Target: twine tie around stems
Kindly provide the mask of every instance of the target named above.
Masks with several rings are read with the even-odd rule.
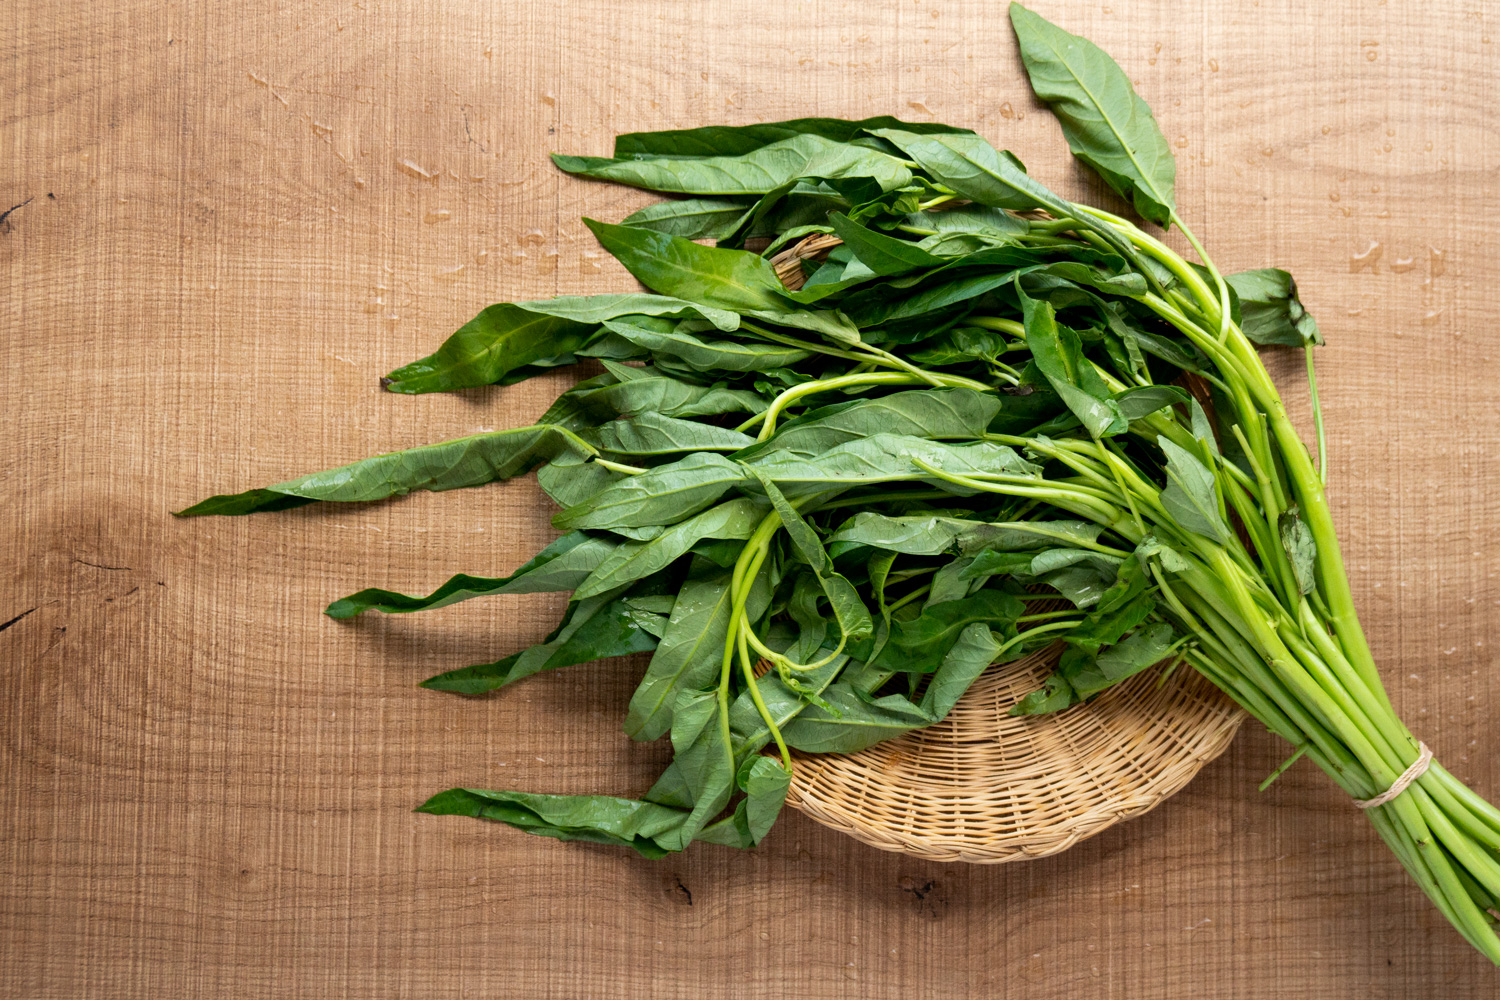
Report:
[[[1401,794],[1428,769],[1433,759],[1433,751],[1423,742],[1419,741],[1419,756],[1391,785],[1386,791],[1370,799],[1354,800],[1354,804],[1362,810],[1379,807],[1392,801]]]

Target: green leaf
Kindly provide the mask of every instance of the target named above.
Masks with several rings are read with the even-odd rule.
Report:
[[[665,201],[646,206],[622,220],[621,224],[661,232],[688,239],[718,239],[731,232],[749,207],[746,202],[721,199],[706,199],[693,198]]]
[[[564,508],[575,506],[623,478],[624,474],[606,468],[571,451],[565,451],[537,470],[536,476],[538,484],[556,504]]]
[[[703,452],[690,454],[681,460],[620,480],[586,500],[557,514],[552,521],[559,529],[630,527],[675,524],[714,504],[725,491],[746,479],[745,468],[716,454]]]
[[[758,413],[766,408],[767,402],[753,391],[698,385],[660,374],[653,369],[634,369],[642,373],[642,377],[585,390],[577,398],[580,406],[593,413],[606,418],[614,416],[634,417],[649,413],[670,417],[709,416],[737,412]]]
[[[1316,541],[1310,529],[1301,519],[1296,504],[1287,509],[1277,518],[1280,541],[1292,567],[1300,594],[1310,594],[1316,588],[1316,572],[1317,550]]]
[[[237,516],[260,512],[269,512],[290,509],[316,502],[313,498],[294,496],[271,489],[255,489],[236,494],[215,495],[182,510],[174,512],[174,516],[185,517],[218,515],[223,516]]]
[[[1287,271],[1272,268],[1240,272],[1225,276],[1225,280],[1238,296],[1241,311],[1240,324],[1245,335],[1256,344],[1302,347],[1306,344],[1322,345],[1324,341],[1315,321],[1299,300],[1295,281]]]
[[[738,451],[755,443],[755,439],[737,431],[702,422],[665,416],[656,412],[648,411],[631,418],[607,421],[599,426],[592,437],[601,449],[615,454],[648,456],[697,451]]]
[[[987,442],[956,445],[907,436],[879,434],[841,444],[812,458],[773,452],[754,461],[756,471],[777,483],[782,492],[798,497],[838,487],[849,487],[892,482],[930,482],[947,487],[945,482],[916,466],[918,458],[942,472],[964,476],[984,475],[998,472],[1034,476],[1040,471],[1008,447]]]
[[[1017,3],[1010,4],[1010,15],[1033,90],[1056,114],[1073,155],[1091,167],[1145,218],[1166,227],[1175,211],[1174,195],[1175,163],[1168,144],[1144,100],[1138,96],[1124,71],[1102,50],[1084,38],[1068,33]]]
[[[883,128],[898,128],[915,133],[966,133],[970,130],[936,123],[907,123],[885,115],[861,120],[809,118],[741,126],[708,126],[689,129],[630,133],[617,136],[614,153],[617,158],[660,156],[707,156],[742,155],[773,143],[809,134],[837,142],[849,142],[871,130]]]
[[[840,342],[859,342],[858,330],[834,312],[798,309],[788,298],[773,266],[759,255],[738,250],[707,247],[669,234],[583,219],[603,246],[644,284],[661,294],[685,298],[717,309],[743,313],[782,325],[817,332]]]
[[[935,231],[935,235],[926,239],[933,240],[962,237],[978,237],[993,245],[1011,243],[1030,232],[1027,221],[1001,209],[981,204],[969,204],[955,208],[933,211],[923,211],[908,215],[906,223],[915,228]],[[929,245],[930,252],[937,253],[943,252]]]
[[[830,548],[839,543],[859,544],[905,554],[934,556],[955,550],[957,537],[979,526],[980,522],[935,515],[888,516],[874,511],[861,511],[845,522],[828,538]]]
[[[919,705],[897,694],[871,700],[845,679],[832,684],[823,692],[829,708],[810,706],[781,728],[787,745],[811,753],[853,753],[900,734],[942,721],[969,686],[999,654],[999,644],[985,624],[975,623],[965,627],[944,655]]]
[[[706,339],[680,329],[669,332],[655,331],[623,321],[612,321],[605,324],[606,328],[656,354],[673,357],[692,369],[707,372],[752,372],[795,365],[811,357],[811,352],[778,344],[755,340]]]
[[[987,206],[1020,211],[1040,208],[1057,209],[1060,216],[1066,216],[1065,202],[1028,176],[1022,163],[1010,153],[998,151],[978,135],[918,135],[909,131],[893,129],[875,129],[873,133],[891,142],[912,159],[936,182],[947,186],[964,198]]]
[[[1128,388],[1110,397],[1118,406],[1125,419],[1131,422],[1140,419],[1167,407],[1191,402],[1192,398],[1187,392],[1175,386],[1165,385],[1148,385]]]
[[[767,512],[765,505],[746,498],[740,498],[717,506],[668,528],[649,541],[624,543],[615,548],[604,557],[587,579],[578,584],[574,600],[597,595],[657,573],[685,554],[699,541],[706,538],[748,539]]]
[[[1013,595],[989,588],[963,598],[930,605],[915,619],[893,623],[890,638],[877,665],[901,672],[916,673],[930,672],[938,667],[961,633],[971,625],[977,623],[1004,631],[1013,631],[1015,622],[1024,613],[1024,603]]]
[[[399,368],[381,380],[389,392],[406,393],[446,391],[495,383],[517,370],[545,359],[562,358],[583,347],[604,320],[632,314],[703,318],[728,331],[738,328],[738,317],[732,312],[658,295],[640,294],[613,294],[491,305],[449,337],[434,354]]]
[[[386,613],[405,613],[447,606],[473,597],[506,594],[549,592],[572,590],[582,583],[615,548],[614,543],[580,532],[572,532],[556,540],[509,576],[502,578],[486,578],[457,574],[426,597],[414,597],[379,589],[365,589],[331,603],[324,612],[334,619],[347,619],[369,610],[376,610]]]
[[[960,553],[971,555],[987,550],[995,550],[1004,552],[1037,550],[1061,545],[1065,547],[1092,544],[1097,541],[1103,530],[1099,524],[1077,520],[1048,520],[1044,521],[1010,522],[978,525],[963,534],[958,538]]]
[[[874,399],[848,401],[814,409],[779,426],[772,438],[737,456],[745,461],[773,452],[811,457],[836,446],[882,433],[932,439],[970,440],[981,437],[1002,406],[998,396],[964,388],[908,390]]]
[[[543,642],[494,662],[452,670],[428,679],[420,687],[472,695],[491,691],[540,672],[603,658],[653,650],[657,645],[656,633],[663,630],[657,623],[650,622],[624,598],[613,598],[608,594],[571,602],[562,622]]]
[[[1162,436],[1157,439],[1167,458],[1166,475],[1168,484],[1161,494],[1161,502],[1166,511],[1184,528],[1222,544],[1229,540],[1228,529],[1220,513],[1213,474],[1196,456]]]
[[[575,840],[631,847],[647,858],[663,858],[670,850],[662,846],[663,835],[683,825],[684,811],[653,803],[603,796],[567,796],[454,788],[434,796],[416,810],[432,814],[468,816],[505,823],[523,831],[566,841]]]
[[[1026,333],[1026,341],[1036,365],[1070,410],[1094,438],[1116,435],[1127,430],[1129,422],[1118,403],[1113,399],[1098,373],[1084,356],[1077,332],[1056,323],[1053,306],[1049,302],[1033,299],[1023,293],[1021,297]]]
[[[830,604],[834,618],[848,642],[857,642],[870,636],[873,630],[873,620],[853,584],[835,569],[832,560],[815,532],[766,474],[751,464],[747,468],[759,480],[771,501],[794,547],[815,574]]]
[[[882,192],[901,187],[911,182],[911,174],[901,160],[866,146],[832,141],[816,134],[804,134],[770,143],[740,155],[676,156],[654,156],[648,159],[618,159],[552,154],[554,165],[569,173],[662,192],[716,196],[763,194],[803,178],[827,179],[870,178]]]
[[[701,558],[695,560],[679,592],[666,629],[642,681],[630,700],[624,729],[634,740],[658,739],[673,723],[673,707],[682,692],[702,688],[717,680],[722,661],[732,603],[730,599],[731,573]],[[753,621],[763,613],[770,594],[763,584],[753,588],[745,609]]]
[[[851,221],[841,213],[831,213],[829,220],[835,232],[865,266],[878,276],[890,276],[902,274],[915,270],[942,266],[947,261],[920,248],[914,243],[879,233]]]
[[[313,501],[364,502],[383,499],[416,490],[439,491],[475,486],[520,475],[573,443],[555,425],[536,425],[472,436],[373,457],[242,494],[215,496],[176,513],[180,516],[231,515],[285,509]]]

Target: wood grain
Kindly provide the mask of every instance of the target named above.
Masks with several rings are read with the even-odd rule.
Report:
[[[605,153],[615,131],[794,117],[890,114],[968,124],[1018,152],[1041,178],[1079,196],[1104,197],[1069,161],[1054,122],[1030,98],[1000,4],[987,0],[835,3],[184,3],[17,0],[0,8],[0,332],[0,372],[6,373],[0,496],[0,994],[15,997],[1027,997],[1495,997],[1497,974],[1447,927],[1337,790],[1304,764],[1258,795],[1285,748],[1250,729],[1182,795],[1056,858],[990,869],[930,864],[876,852],[790,814],[755,853],[705,847],[659,862],[408,811],[431,791],[456,784],[639,794],[664,760],[661,747],[631,745],[617,727],[640,662],[591,664],[473,702],[414,688],[430,672],[508,652],[548,630],[556,598],[494,598],[410,619],[335,623],[317,614],[325,600],[367,584],[421,592],[455,571],[500,574],[524,560],[548,532],[546,503],[530,481],[362,507],[175,523],[166,513],[211,492],[249,488],[372,453],[527,420],[563,385],[559,380],[437,398],[383,395],[376,377],[419,355],[488,302],[629,287],[577,218],[619,218],[646,196],[557,174],[545,152]],[[1038,3],[1038,9],[1110,49],[1139,83],[1179,155],[1181,208],[1227,269],[1276,264],[1292,268],[1331,342],[1321,355],[1334,499],[1359,605],[1398,706],[1443,762],[1492,799],[1500,795],[1496,605],[1500,603],[1500,369],[1492,289],[1500,277],[1493,211],[1500,188],[1496,9],[1481,2]],[[1276,359],[1291,403],[1306,416],[1295,359]]]

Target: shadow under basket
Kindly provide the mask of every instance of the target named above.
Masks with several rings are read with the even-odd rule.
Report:
[[[786,803],[823,824],[876,847],[942,862],[998,863],[1055,854],[1123,820],[1139,816],[1182,788],[1206,763],[1225,751],[1245,715],[1204,677],[1183,663],[1162,681],[1162,667],[1142,672],[1082,705],[1052,715],[1012,717],[1007,711],[1050,674],[1063,648],[1058,643],[1021,660],[992,667],[979,678],[943,722],[849,755],[795,754],[794,778]]]

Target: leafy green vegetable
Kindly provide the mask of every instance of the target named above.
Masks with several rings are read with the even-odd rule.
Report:
[[[1072,153],[1102,176],[1116,192],[1133,203],[1140,215],[1165,227],[1174,215],[1175,159],[1148,106],[1135,92],[1127,76],[1108,55],[1089,41],[1061,29],[1017,3],[1010,4],[1010,16],[1034,92],[1056,113]]]
[[[288,508],[315,501],[356,502],[379,500],[417,490],[440,491],[480,485],[524,473],[564,447],[587,446],[560,425],[539,425],[487,433],[377,456],[241,494],[215,496],[176,513],[180,516],[235,515]]]
[[[427,597],[412,597],[384,590],[366,589],[331,603],[324,613],[335,619],[351,618],[367,610],[376,610],[386,613],[404,613],[442,607],[478,596],[572,590],[588,578],[616,548],[611,542],[579,532],[572,532],[556,540],[509,576],[502,578],[486,578],[457,574]]]
[[[732,312],[659,295],[629,294],[562,298],[547,301],[491,305],[453,334],[434,354],[399,368],[381,380],[388,391],[403,393],[449,391],[499,382],[511,373],[547,359],[566,358],[584,346],[605,320],[633,314],[703,318],[730,332],[738,327],[738,317]]]
[[[618,225],[589,221],[601,243],[652,292],[493,305],[387,386],[408,393],[513,383],[586,357],[604,369],[564,392],[535,424],[393,453],[245,493],[208,498],[182,514],[237,514],[477,485],[536,470],[565,534],[508,577],[455,576],[426,597],[366,589],[329,605],[330,616],[411,612],[488,594],[573,590],[558,627],[536,646],[427,680],[426,687],[478,695],[538,673],[604,657],[653,653],[624,719],[632,738],[671,740],[672,760],[642,799],[452,789],[422,809],[492,819],[541,835],[627,846],[654,858],[700,841],[751,848],[768,834],[793,782],[793,752],[847,753],[942,719],[987,665],[1061,643],[1056,670],[1012,709],[1018,716],[1066,710],[1161,662],[1197,670],[1356,798],[1420,886],[1468,940],[1499,963],[1500,838],[1493,808],[1435,766],[1402,793],[1379,799],[1419,758],[1419,743],[1394,714],[1359,624],[1323,484],[1326,443],[1310,358],[1321,338],[1288,273],[1270,268],[1224,276],[1176,213],[1172,156],[1149,110],[1107,54],[1016,5],[1011,18],[1035,92],[1056,111],[1071,150],[1150,221],[1177,227],[1200,258],[1191,263],[1126,219],[1060,198],[1028,175],[1019,160],[966,129],[895,121],[818,119],[621,135],[613,158],[557,157],[566,171],[694,197],[648,206]],[[1319,449],[1314,464],[1256,350],[1264,343],[1305,347]]]

